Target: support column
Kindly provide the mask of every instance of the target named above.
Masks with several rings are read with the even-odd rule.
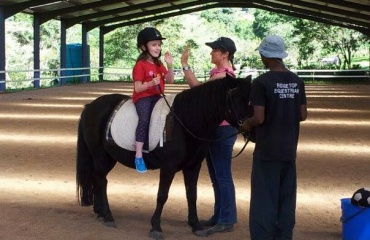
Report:
[[[39,88],[40,86],[40,18],[39,14],[34,14],[33,25],[34,33],[34,74],[33,79],[34,77],[34,83],[33,81],[34,88]]]
[[[104,36],[105,34],[103,30],[105,28],[101,27],[99,29],[99,81],[103,81],[104,79]]]
[[[65,20],[61,19],[61,26],[60,33],[61,31],[60,38],[60,79],[60,85],[65,85],[66,83],[66,77],[65,79],[66,73],[66,69],[65,71],[66,65],[66,24]]]
[[[4,7],[2,6],[0,6],[0,92],[4,92],[6,89],[6,85],[5,81],[6,79],[5,68],[6,62],[5,43],[5,18]]]
[[[90,81],[90,76],[86,76],[91,72],[88,69],[84,69],[87,68],[91,66],[89,66],[90,61],[89,57],[90,57],[88,46],[88,33],[87,28],[85,24],[82,24],[82,67],[84,68],[82,71],[82,75],[86,75],[82,77],[82,82],[85,83],[89,81]]]

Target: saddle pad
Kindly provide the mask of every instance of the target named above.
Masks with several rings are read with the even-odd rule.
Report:
[[[135,106],[131,99],[129,99],[117,110],[111,122],[110,131],[113,139],[116,144],[121,147],[127,150],[135,151],[135,136],[136,128],[138,124],[138,117]],[[165,124],[165,120],[170,110],[164,98],[162,96],[158,101],[154,107],[152,112],[149,129],[149,151],[152,151],[158,144],[162,137],[163,132]],[[166,95],[166,99],[170,106],[172,106],[173,101],[176,95]]]

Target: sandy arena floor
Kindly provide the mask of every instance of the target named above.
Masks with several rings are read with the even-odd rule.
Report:
[[[132,85],[123,83],[96,83],[12,93],[0,93],[0,100],[0,193],[0,239],[26,240],[31,239],[111,239],[125,239],[136,240],[149,239],[150,221],[155,205],[159,171],[151,171],[142,175],[133,170],[118,164],[109,176],[109,198],[112,211],[118,226],[115,230],[104,226],[96,220],[91,207],[81,207],[77,204],[75,178],[76,132],[78,120],[84,104],[103,94],[114,93],[122,93],[131,94]],[[370,186],[370,85],[307,85],[309,115],[308,120],[302,124],[300,141],[298,149],[298,185],[297,220],[294,236],[295,240],[318,240],[341,239],[341,215],[340,198],[350,198],[359,187]],[[250,186],[251,156],[254,145],[250,144],[240,157],[235,159],[233,165],[236,190],[239,222],[232,233],[217,234],[207,238],[212,240],[223,239],[249,239],[248,221]],[[199,238],[193,235],[187,224],[187,207],[182,176],[178,174],[171,188],[169,199],[164,209],[162,223],[165,238],[169,240],[182,239],[190,240]],[[201,172],[198,191],[198,213],[201,220],[210,217],[213,205],[213,193],[205,165]],[[176,85],[167,85],[167,93],[175,93],[187,87]],[[241,137],[235,147],[235,155],[244,144]]]

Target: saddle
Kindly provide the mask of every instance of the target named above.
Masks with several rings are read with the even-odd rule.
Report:
[[[107,141],[112,140],[121,148],[131,151],[135,151],[135,134],[138,123],[138,117],[135,106],[131,98],[122,101],[113,112],[108,123],[106,131],[106,137]],[[151,116],[148,136],[149,140],[147,145],[148,147],[148,151],[155,149],[158,145],[162,147],[165,140],[163,135],[166,122],[166,118],[170,111],[170,109],[165,100],[167,100],[168,104],[171,106],[176,95],[166,95],[164,100],[163,97],[158,100],[153,109]]]

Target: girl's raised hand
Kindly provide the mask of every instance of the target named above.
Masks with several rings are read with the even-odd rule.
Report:
[[[164,55],[164,61],[168,64],[172,65],[173,63],[173,58],[171,54],[169,54],[171,53],[167,51]]]

